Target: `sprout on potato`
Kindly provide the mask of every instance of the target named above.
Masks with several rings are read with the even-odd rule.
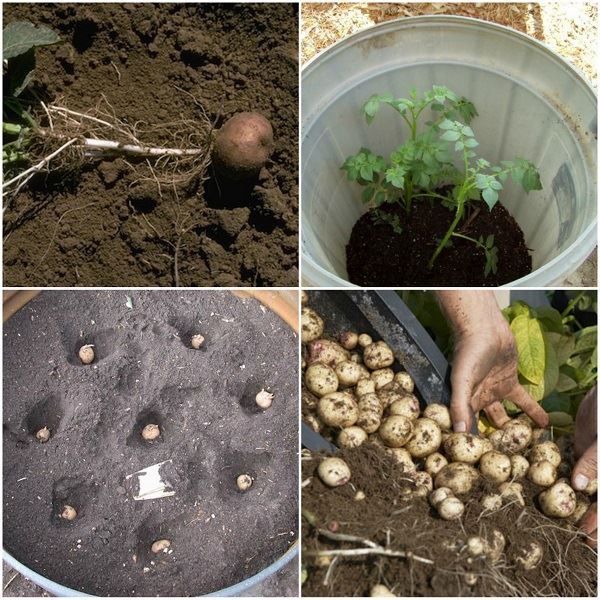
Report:
[[[318,475],[325,485],[332,487],[338,487],[346,484],[350,480],[351,474],[350,469],[345,461],[339,458],[331,457],[322,460],[318,467]]]
[[[574,513],[577,504],[574,490],[565,482],[559,481],[539,495],[539,502],[543,512],[546,516],[560,518],[564,518],[568,517]]]
[[[38,430],[35,435],[36,439],[41,443],[46,443],[50,438],[50,430],[45,425],[44,427]]]
[[[367,432],[358,426],[354,426],[343,429],[338,435],[337,440],[338,446],[346,448],[356,448],[366,442],[368,438]]]
[[[359,410],[356,402],[353,396],[347,392],[333,392],[322,397],[319,401],[317,411],[320,418],[325,424],[334,427],[346,428],[355,424],[359,416]]]
[[[427,405],[423,413],[423,416],[436,422],[442,431],[447,431],[451,430],[452,424],[450,414],[448,408],[444,405],[436,403],[432,403]]]
[[[378,432],[380,437],[387,446],[398,448],[403,446],[407,443],[413,432],[413,425],[411,421],[405,417],[397,415],[392,415],[383,421]]]
[[[324,321],[314,310],[309,307],[303,307],[301,311],[301,342],[305,344],[318,339],[323,335],[324,327]]]
[[[306,386],[310,392],[320,397],[337,391],[339,386],[339,379],[334,369],[322,363],[316,362],[307,367],[304,378]]]
[[[479,469],[482,475],[487,479],[496,483],[501,483],[506,481],[510,478],[511,472],[511,462],[509,457],[497,451],[493,450],[482,455],[480,460]]]
[[[91,364],[94,360],[95,357],[94,346],[90,344],[86,344],[79,349],[78,355],[81,362],[86,365]]]
[[[394,356],[390,347],[383,341],[379,341],[368,345],[365,349],[364,347],[363,358],[364,363],[369,369],[376,370],[386,368],[393,364],[394,360]],[[392,380],[394,377],[393,372],[392,374]]]

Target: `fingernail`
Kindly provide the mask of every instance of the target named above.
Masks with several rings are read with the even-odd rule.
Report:
[[[589,478],[582,474],[577,474],[574,479],[574,487],[578,490],[582,490],[586,488],[589,482]]]
[[[462,421],[457,421],[459,422],[454,423],[454,431],[457,432],[466,432],[466,422]]]

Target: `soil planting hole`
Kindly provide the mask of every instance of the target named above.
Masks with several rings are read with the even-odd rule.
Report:
[[[138,529],[137,534],[137,563],[143,567],[152,562],[156,563],[168,559],[175,553],[176,533],[175,529],[170,522],[161,521],[165,516],[159,512],[153,512],[142,524]],[[164,539],[169,544],[156,544]]]
[[[93,21],[89,19],[85,19],[76,23],[73,34],[73,47],[80,53],[82,53],[92,46],[95,37],[98,30],[98,25]]]
[[[184,346],[195,352],[205,352],[210,345],[210,338],[200,325],[189,319],[184,319],[176,316],[169,319],[169,325],[176,329],[178,337]],[[204,339],[198,349],[192,345],[192,338],[200,334]]]
[[[238,398],[239,403],[244,412],[250,415],[256,415],[265,412],[265,409],[260,408],[257,404],[256,399],[257,394],[263,390],[273,393],[268,381],[260,380],[254,377],[248,380],[247,380],[241,392],[233,392]]]
[[[241,499],[249,494],[254,495],[260,495],[270,483],[267,479],[267,469],[272,459],[271,453],[265,451],[256,453],[237,451],[230,451],[222,457],[222,465],[220,470],[219,483],[220,489],[223,497],[228,498],[237,496]],[[237,480],[240,475],[249,475],[252,479],[252,484],[249,489],[242,491],[238,488]]]
[[[65,477],[55,482],[53,487],[52,498],[52,511],[51,520],[52,524],[58,527],[73,527],[81,523],[85,517],[87,508],[94,505],[96,502],[98,493],[97,484],[90,484],[73,477]],[[64,510],[69,507],[77,513],[73,515],[72,511]],[[62,515],[68,515],[72,517],[71,519],[66,518]]]
[[[213,176],[204,183],[204,195],[206,203],[208,207],[217,209],[246,207],[251,205],[251,194],[256,182],[251,182],[239,183],[226,181],[221,177],[217,176]]]
[[[99,332],[86,334],[82,336],[78,333],[68,337],[65,344],[65,349],[67,353],[67,362],[72,365],[82,367],[88,367],[97,364],[114,353],[119,346],[118,333],[111,329],[107,329]],[[83,364],[79,356],[80,347],[90,345],[93,347],[94,357],[92,364]]]
[[[128,446],[148,448],[162,444],[165,440],[166,429],[165,426],[165,420],[159,412],[153,408],[148,408],[139,413],[132,431],[129,436],[126,442]],[[153,426],[157,426],[158,430]]]
[[[24,423],[23,428],[29,434],[35,437],[38,432],[44,428],[49,430],[50,440],[55,435],[59,428],[60,423],[63,416],[63,411],[61,399],[58,395],[51,395],[37,403],[29,412],[26,417]]]

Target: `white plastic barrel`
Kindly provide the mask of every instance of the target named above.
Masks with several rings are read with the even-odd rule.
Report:
[[[583,262],[596,246],[596,142],[597,122],[596,95],[585,79],[568,63],[539,42],[512,29],[471,18],[448,16],[424,16],[386,22],[358,32],[334,45],[313,59],[302,72],[302,274],[305,285],[328,287],[348,286],[345,248],[355,221],[367,210],[360,199],[361,186],[348,180],[340,167],[347,156],[354,154],[363,146],[386,156],[406,138],[405,123],[396,112],[383,106],[371,125],[367,125],[360,108],[371,94],[388,92],[404,98],[414,86],[420,93],[441,84],[474,102],[479,114],[472,123],[479,144],[478,155],[494,163],[520,156],[531,160],[540,171],[544,190],[527,194],[509,181],[499,198],[524,231],[525,242],[532,251],[533,273],[509,284],[515,286],[549,286],[560,282]]]

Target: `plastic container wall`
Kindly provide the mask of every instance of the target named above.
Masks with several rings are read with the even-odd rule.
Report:
[[[533,273],[510,284],[520,286],[551,286],[575,270],[596,246],[596,96],[586,81],[566,62],[533,38],[501,26],[463,17],[433,16],[395,20],[361,31],[326,50],[305,67],[302,74],[302,272],[306,286],[346,286],[345,248],[353,225],[366,209],[360,200],[361,186],[347,181],[340,167],[345,158],[365,146],[378,154],[387,155],[407,138],[406,124],[393,109],[383,106],[371,125],[367,125],[360,108],[371,94],[389,92],[401,98],[413,87],[422,92],[434,85],[444,85],[473,102],[480,114],[472,123],[479,145],[477,154],[493,163],[520,156],[531,160],[539,169],[544,190],[527,194],[510,181],[499,197],[524,231],[526,245],[532,250]]]

